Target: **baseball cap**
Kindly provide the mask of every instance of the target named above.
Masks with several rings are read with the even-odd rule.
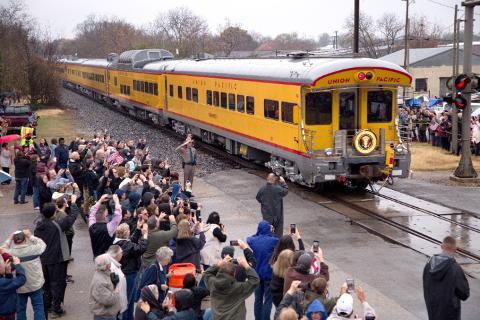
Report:
[[[307,253],[303,253],[299,258],[297,262],[297,265],[295,269],[297,269],[305,273],[310,273],[311,265],[312,267],[312,256],[309,254]]]
[[[64,196],[64,193],[56,192],[55,191],[52,195],[52,201],[55,201],[59,199]]]
[[[353,299],[351,295],[347,293],[343,293],[340,297],[337,302],[336,307],[337,314],[341,316],[349,316],[353,311]]]

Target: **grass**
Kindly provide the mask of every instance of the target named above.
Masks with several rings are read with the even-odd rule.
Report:
[[[411,170],[416,171],[430,171],[455,170],[458,164],[460,157],[449,153],[438,147],[432,147],[431,145],[423,143],[411,143],[410,148],[412,155]],[[473,164],[476,170],[480,172],[480,157],[472,156]]]
[[[49,143],[51,138],[55,138],[64,137],[66,141],[70,141],[76,136],[80,134],[77,122],[76,124],[74,119],[71,113],[63,109],[54,107],[48,107],[48,108],[38,110],[37,115],[41,117],[38,121],[37,132],[36,130],[37,137],[41,138],[45,138]]]

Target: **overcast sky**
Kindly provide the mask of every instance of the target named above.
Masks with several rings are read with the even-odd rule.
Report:
[[[138,26],[144,26],[153,20],[159,13],[178,6],[187,6],[195,13],[205,19],[214,33],[228,19],[233,23],[239,23],[243,28],[273,37],[280,33],[295,32],[302,36],[316,37],[323,32],[331,33],[343,30],[345,18],[353,12],[354,0],[295,0],[291,1],[281,0],[178,0],[171,1],[161,0],[75,0],[24,0],[28,8],[28,12],[42,25],[46,27],[54,37],[73,37],[75,32],[75,26],[91,14],[103,16],[113,16],[124,19]],[[415,0],[411,8],[412,14],[426,15],[432,20],[441,25],[444,30],[453,30],[453,9],[448,8],[460,3],[460,0]],[[405,2],[401,0],[360,0],[361,11],[375,17],[381,16],[384,12],[393,12],[404,17],[405,9]],[[0,0],[4,4],[9,0]],[[475,31],[480,31],[477,25]]]

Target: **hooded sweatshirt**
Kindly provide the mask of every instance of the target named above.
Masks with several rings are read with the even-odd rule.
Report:
[[[312,320],[312,313],[314,313],[321,312],[322,316],[321,320],[326,320],[327,318],[327,313],[325,307],[319,300],[315,299],[310,305],[307,309],[306,314],[306,315],[309,320]]]
[[[428,313],[430,319],[441,320],[456,320],[461,318],[460,300],[465,301],[470,296],[469,286],[468,282],[463,271],[453,257],[445,253],[443,253],[432,256],[425,266],[423,276],[424,296]]]
[[[279,239],[273,234],[272,235],[270,224],[265,220],[260,222],[257,229],[257,233],[253,236],[247,238],[247,243],[252,249],[256,259],[257,264],[255,268],[261,280],[266,281],[270,281],[272,277],[272,270],[269,262],[273,253],[275,247]]]

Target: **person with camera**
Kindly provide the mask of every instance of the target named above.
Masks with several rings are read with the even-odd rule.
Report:
[[[187,188],[187,181],[191,183],[191,186],[193,186],[194,173],[196,164],[197,164],[196,157],[196,150],[193,146],[193,142],[192,135],[188,134],[185,142],[176,148],[176,151],[180,152],[182,159],[182,164],[184,171],[184,187]]]
[[[26,283],[26,276],[24,268],[20,264],[20,259],[17,257],[12,257],[10,255],[8,261],[3,262],[3,259],[0,259],[0,319],[9,320],[14,320],[17,306],[17,294],[16,290],[21,287]],[[15,269],[15,276],[12,274]]]
[[[364,290],[359,286],[348,291],[347,283],[343,283],[341,290],[341,294],[332,312],[326,320],[338,320],[357,319],[374,320],[376,319],[376,315],[375,311],[369,304],[366,300]],[[361,317],[355,314],[353,296],[350,294],[354,292],[362,305],[363,309],[363,316]]]
[[[106,252],[114,240],[116,230],[122,219],[122,212],[118,196],[116,194],[112,195],[104,194],[91,209],[89,214],[88,223],[93,255],[95,257]],[[107,215],[108,213],[107,206],[110,199],[113,199],[115,209],[111,221],[107,222]]]
[[[159,248],[168,246],[169,241],[177,236],[177,223],[173,214],[168,214],[168,222],[165,218],[167,217],[167,213],[161,211],[159,217],[150,217],[147,222],[148,226],[148,243],[147,248],[143,255],[142,260],[144,266],[148,266],[155,261],[156,253]]]
[[[253,251],[249,248],[247,243],[240,239],[230,241],[230,246],[226,246],[222,249],[221,256],[221,260],[225,258],[226,256],[230,256],[233,260],[232,261],[235,266],[235,279],[239,282],[245,282],[247,279],[247,275],[245,269],[239,265],[237,260],[235,257],[235,246],[238,246],[243,252],[245,258],[250,267],[254,269],[256,268],[256,260]]]
[[[270,173],[267,177],[267,184],[260,188],[256,196],[257,201],[261,204],[262,219],[265,220],[274,227],[274,233],[280,238],[283,234],[284,213],[283,212],[283,199],[288,193],[288,187],[283,177],[277,177],[274,173]]]
[[[209,216],[205,225],[203,228],[203,231],[205,235],[205,244],[200,253],[201,255],[201,262],[205,271],[210,265],[214,265],[217,261],[221,260],[221,254],[222,248],[227,239],[226,230],[225,226],[220,223],[220,215],[216,212],[212,212]]]
[[[95,258],[95,272],[93,276],[89,292],[89,301],[90,309],[94,316],[94,320],[116,320],[117,316],[121,309],[120,286],[119,285],[120,279],[115,273],[111,271],[111,267],[112,263],[109,254],[101,254]]]
[[[68,261],[70,257],[67,238],[65,232],[72,227],[76,219],[80,212],[80,210],[75,203],[77,197],[74,193],[69,201],[70,211],[63,219],[55,220],[56,207],[54,203],[49,203],[45,204],[42,210],[42,219],[38,221],[34,233],[34,235],[44,241],[46,245],[46,249],[41,256],[42,267],[45,280],[44,289],[45,293],[44,300],[47,309],[51,307],[53,313],[52,317],[55,318],[62,316],[65,312],[61,305],[63,301],[66,287],[67,269]]]
[[[26,320],[26,312],[28,299],[30,298],[34,314],[34,320],[44,319],[45,317],[42,286],[44,285],[44,278],[40,259],[40,255],[45,251],[46,245],[43,240],[32,235],[30,229],[24,229],[26,230],[13,232],[4,243],[3,247],[0,250],[4,250],[13,256],[15,256],[22,260],[22,266],[24,267],[27,280],[23,286],[17,289],[18,296],[17,309],[17,319]]]
[[[272,298],[270,290],[270,282],[272,278],[272,270],[269,263],[279,238],[272,233],[271,226],[265,219],[258,224],[257,233],[247,239],[247,243],[253,251],[257,263],[255,269],[260,279],[260,283],[255,292],[255,296],[254,311],[256,320],[269,320],[272,306]]]
[[[235,278],[236,267],[230,256],[226,256],[222,261],[206,270],[203,276],[207,288],[210,292],[211,300],[211,307],[213,319],[218,320],[246,320],[246,311],[245,300],[254,292],[260,281],[257,273],[248,263],[246,259],[242,257],[237,258],[238,265],[245,269],[248,279],[244,282],[238,282]]]

